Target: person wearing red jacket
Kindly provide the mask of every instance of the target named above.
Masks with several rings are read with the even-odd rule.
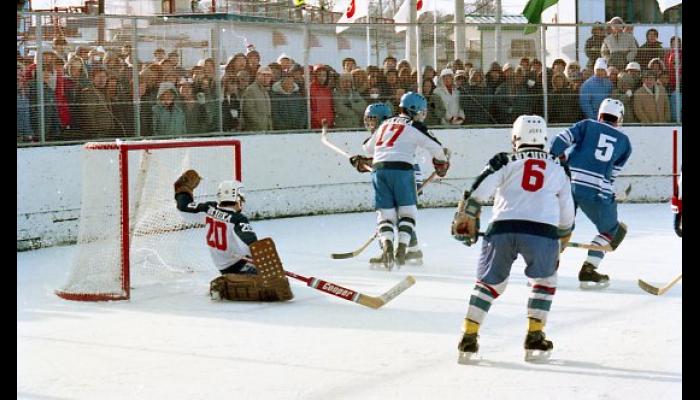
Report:
[[[326,120],[329,128],[334,127],[334,118],[333,95],[332,89],[328,85],[328,70],[326,66],[318,64],[313,67],[309,93],[310,97],[311,117],[311,129],[320,129],[322,126],[322,120]]]

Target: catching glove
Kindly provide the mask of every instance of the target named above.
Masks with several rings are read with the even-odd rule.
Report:
[[[180,193],[188,193],[193,196],[193,192],[200,182],[201,178],[195,170],[187,170],[178,178],[174,184],[175,194]]]
[[[481,205],[475,200],[470,198],[470,191],[465,191],[463,199],[460,200],[457,207],[457,212],[455,213],[451,228],[451,232],[455,240],[462,242],[465,246],[470,246],[477,243],[479,234]]]

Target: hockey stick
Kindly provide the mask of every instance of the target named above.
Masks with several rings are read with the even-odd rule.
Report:
[[[618,203],[626,201],[630,192],[631,192],[632,186],[633,185],[629,184],[628,185],[624,191],[619,195],[621,196],[616,196],[616,200]]]
[[[351,158],[350,154],[338,147],[328,140],[327,133],[327,123],[325,119],[322,122],[321,140],[323,144],[330,148],[340,155],[344,156],[345,158],[349,159]],[[372,171],[371,167],[368,167],[367,171],[371,172]]]
[[[330,258],[337,259],[345,259],[355,257],[362,253],[372,242],[376,238],[378,234],[376,231],[361,247],[353,251],[345,253],[332,253]]]
[[[610,245],[603,246],[586,243],[567,242],[566,247],[580,248],[585,249],[597,251],[608,252],[610,252],[614,250]]]
[[[307,286],[315,289],[374,309],[378,309],[399,295],[415,283],[415,278],[409,275],[386,292],[378,296],[371,296],[360,293],[351,289],[345,288],[330,282],[325,281],[314,277],[306,277],[285,270],[286,275],[295,279],[305,282]]]
[[[640,288],[649,293],[655,295],[662,295],[665,293],[674,285],[680,280],[682,279],[682,273],[675,278],[671,282],[664,286],[659,288],[653,286],[640,279],[638,280],[638,284]]]

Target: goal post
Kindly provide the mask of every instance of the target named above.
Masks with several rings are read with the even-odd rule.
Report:
[[[212,268],[208,254],[202,252],[204,240],[199,229],[203,226],[199,220],[201,216],[183,213],[177,210],[172,183],[186,170],[195,169],[203,178],[195,192],[195,201],[214,201],[219,182],[234,179],[242,181],[240,140],[195,138],[190,139],[100,142],[92,142],[84,144],[82,155],[82,190],[80,218],[76,252],[67,283],[55,293],[64,299],[82,301],[126,300],[130,298],[133,278],[144,277],[138,284],[150,280],[161,281],[170,277]]]

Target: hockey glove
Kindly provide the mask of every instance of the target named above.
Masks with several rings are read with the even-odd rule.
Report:
[[[359,173],[371,172],[372,169],[371,166],[374,158],[369,157],[365,157],[361,155],[356,155],[349,158],[350,162],[356,169]]]
[[[469,192],[465,191],[463,199],[459,201],[455,215],[452,223],[451,232],[455,240],[462,242],[465,246],[470,246],[477,243],[479,234],[481,205],[476,200],[469,198]]]
[[[559,228],[557,232],[559,236],[560,248],[560,253],[562,253],[566,248],[567,243],[570,241],[572,235],[573,227],[572,225],[572,227],[567,229]]]
[[[177,180],[174,184],[175,194],[182,193],[188,193],[193,196],[193,192],[200,182],[201,178],[196,171],[191,169],[184,172]]]
[[[448,170],[450,165],[449,161],[445,160],[439,160],[435,158],[433,158],[433,164],[437,175],[442,178],[442,177],[446,176],[447,170]]]

